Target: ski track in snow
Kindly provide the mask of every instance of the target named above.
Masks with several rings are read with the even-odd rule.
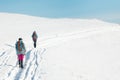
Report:
[[[70,40],[81,38],[86,38],[90,36],[92,36],[103,33],[107,32],[116,31],[120,31],[120,29],[115,27],[111,27],[109,28],[102,28],[98,29],[100,28],[96,29],[85,30],[78,32],[73,32],[65,34],[58,34],[50,36],[47,37],[42,39],[38,44],[39,44],[43,47],[49,47],[63,43]]]
[[[3,75],[0,75],[1,76],[0,79],[1,80],[12,80],[10,79],[15,80],[40,80],[41,76],[40,73],[41,75],[40,68],[40,63],[42,59],[42,55],[43,55],[46,49],[44,47],[43,49],[41,48],[39,49],[32,49],[27,52],[25,56],[24,65],[24,69],[19,68],[18,66],[18,62],[16,62],[16,63],[12,65],[7,65],[9,64],[8,61],[10,60],[11,54],[13,51],[13,49],[8,50],[0,53],[0,72],[4,74]],[[40,76],[35,76],[38,75]],[[14,59],[13,60],[14,62]]]

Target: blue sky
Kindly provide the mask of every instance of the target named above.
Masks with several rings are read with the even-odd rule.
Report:
[[[85,18],[89,19],[90,18],[95,18],[104,20],[112,22],[120,23],[120,0],[0,0],[0,12],[7,12],[14,13],[25,14],[29,15],[42,17],[55,18]]]

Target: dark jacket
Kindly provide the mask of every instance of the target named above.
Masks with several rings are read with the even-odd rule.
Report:
[[[32,35],[33,42],[34,40],[36,42],[38,37],[35,31],[34,31]]]

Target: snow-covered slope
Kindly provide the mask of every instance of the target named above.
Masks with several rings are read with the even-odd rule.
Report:
[[[120,48],[120,26],[117,24],[110,23],[95,19],[55,19],[43,18],[18,14],[0,13],[0,34],[1,38],[0,43],[0,80],[120,80]],[[25,68],[23,69],[19,69],[18,65],[17,58],[14,46],[16,41],[19,37],[22,37],[24,42],[27,49],[26,55],[24,61]],[[33,43],[31,37],[32,33],[35,29],[37,33],[39,38],[37,43],[37,47],[35,50],[33,47]]]

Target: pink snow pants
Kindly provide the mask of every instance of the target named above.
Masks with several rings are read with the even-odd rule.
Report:
[[[24,54],[19,54],[18,56],[18,60],[23,60],[24,56]]]

